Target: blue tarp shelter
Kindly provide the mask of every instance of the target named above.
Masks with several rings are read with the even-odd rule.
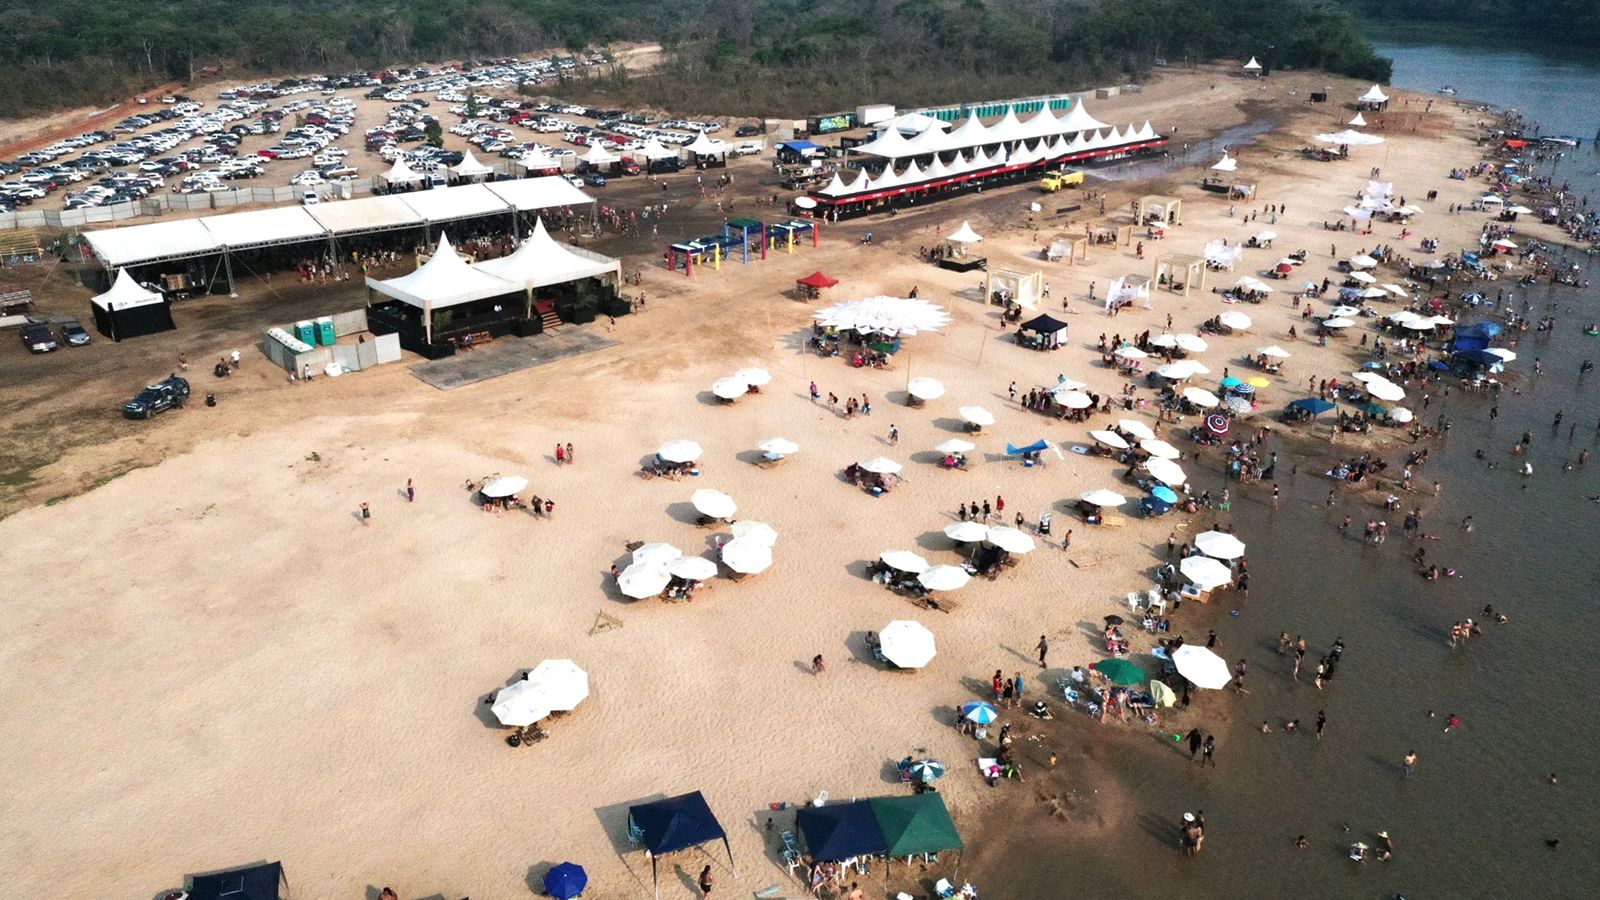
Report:
[[[272,862],[214,873],[193,876],[189,894],[191,900],[279,900],[279,890],[283,880],[283,868],[281,862]]]
[[[887,852],[888,845],[868,800],[801,809],[797,815],[797,826],[813,859],[834,862],[861,856],[881,855]]]
[[[824,147],[806,140],[792,140],[776,144],[776,150],[800,157],[809,157],[824,152]]]
[[[701,793],[696,792],[629,807],[629,838],[643,845],[651,857],[653,882],[659,899],[658,860],[661,855],[686,849],[716,840],[722,840],[732,867],[733,859],[726,833]]]

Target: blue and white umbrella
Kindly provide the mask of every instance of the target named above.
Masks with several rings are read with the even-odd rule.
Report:
[[[936,760],[924,759],[912,763],[908,770],[913,779],[926,783],[936,780],[944,775],[946,770],[945,765]]]
[[[973,701],[961,706],[961,713],[965,719],[984,725],[992,723],[998,719],[998,712],[990,703],[982,701]]]

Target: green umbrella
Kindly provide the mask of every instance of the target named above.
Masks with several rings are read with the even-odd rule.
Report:
[[[1146,680],[1146,675],[1140,667],[1128,660],[1117,658],[1110,658],[1094,663],[1092,667],[1104,675],[1115,684],[1127,686],[1139,684]]]
[[[1369,402],[1359,407],[1359,410],[1373,416],[1384,416],[1388,414],[1388,409],[1375,403]]]

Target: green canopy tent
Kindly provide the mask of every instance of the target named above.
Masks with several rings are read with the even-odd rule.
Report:
[[[873,798],[868,801],[888,846],[887,857],[891,859],[901,856],[909,858],[917,855],[964,849],[964,844],[957,831],[941,794],[930,792],[916,795]]]

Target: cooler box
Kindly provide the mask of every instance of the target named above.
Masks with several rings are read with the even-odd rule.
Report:
[[[314,347],[317,343],[315,326],[313,322],[309,320],[306,320],[295,323],[294,327],[294,336],[299,340]]]
[[[315,325],[318,338],[314,343],[324,346],[333,346],[336,342],[336,337],[334,323],[331,316],[326,316],[316,320]]]

